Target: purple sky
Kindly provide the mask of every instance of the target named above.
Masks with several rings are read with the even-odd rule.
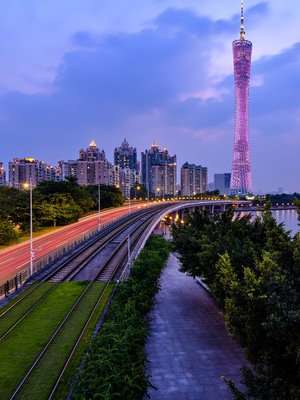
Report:
[[[232,49],[232,41],[239,38],[240,1],[208,0],[59,0],[16,0],[0,3],[1,22],[0,27],[1,60],[0,65],[0,158],[7,170],[7,163],[14,158],[33,157],[55,166],[59,160],[77,159],[80,148],[86,149],[93,138],[100,150],[104,149],[108,160],[113,162],[113,151],[125,139],[140,152],[148,149],[155,140],[161,149],[166,147],[171,155],[177,154],[178,172],[183,163],[188,162],[207,167],[211,183],[214,173],[231,172],[234,124],[234,91]],[[300,192],[299,163],[300,137],[300,13],[299,0],[284,2],[277,0],[262,1],[244,0],[246,39],[253,42],[250,99],[250,143],[254,192],[272,192],[281,187],[287,192]]]

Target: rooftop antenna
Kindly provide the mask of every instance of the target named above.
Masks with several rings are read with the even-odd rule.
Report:
[[[245,33],[244,28],[244,4],[243,0],[241,0],[241,21],[240,38],[242,40],[244,40]]]

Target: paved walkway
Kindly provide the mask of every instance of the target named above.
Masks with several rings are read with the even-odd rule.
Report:
[[[171,254],[166,267],[161,275],[161,291],[156,295],[154,308],[150,315],[152,319],[151,326],[151,333],[145,349],[150,362],[147,372],[151,376],[150,381],[158,390],[149,389],[150,399],[155,400],[224,400],[234,399],[226,384],[221,380],[221,376],[234,380],[238,385],[241,378],[240,369],[245,363],[242,351],[228,335],[222,318],[219,314],[219,310],[210,296],[203,287],[192,278],[178,271],[179,266],[178,261],[174,254]]]

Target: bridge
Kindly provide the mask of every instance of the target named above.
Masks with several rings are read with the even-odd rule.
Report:
[[[175,202],[173,205],[170,201],[170,207],[158,214],[155,220],[142,235],[136,248],[131,254],[130,263],[133,263],[134,260],[138,255],[144,246],[147,240],[152,233],[156,231],[160,232],[162,234],[166,234],[168,228],[165,223],[165,217],[168,216],[170,217],[172,221],[183,221],[185,216],[192,213],[197,209],[203,210],[208,208],[210,215],[214,215],[217,212],[223,212],[227,209],[233,206],[240,209],[241,207],[248,206],[252,201],[240,200],[194,200],[190,201]]]
[[[25,242],[8,249],[0,253],[0,265],[6,275],[3,284],[0,283],[0,298],[7,295],[10,291],[23,285],[32,274],[47,266],[53,261],[64,256],[72,249],[85,242],[90,238],[99,233],[99,226],[97,222],[98,216],[95,214],[84,219],[80,222],[65,227],[48,235],[43,235],[35,239],[34,243],[36,248],[38,248],[38,257],[33,260],[32,273],[29,269],[29,262],[27,257],[28,251],[28,243]],[[159,209],[159,202],[149,203],[144,202],[140,203],[132,204],[131,208],[123,207],[107,211],[102,214],[109,213],[101,219],[107,218],[107,222],[101,224],[100,231],[111,225],[125,216],[134,216],[135,212],[139,212],[141,207],[153,207],[158,206],[157,213],[148,227],[142,234],[139,240],[130,253],[130,258],[128,261],[128,269],[144,246],[147,240],[152,233],[157,231],[161,234],[167,234],[169,230],[166,221],[166,215],[173,221],[182,221],[186,215],[194,212],[196,208],[204,209],[208,209],[211,215],[219,211],[224,211],[231,206],[237,207],[246,206],[250,203],[249,201],[233,200],[185,200],[181,201],[165,201]],[[81,234],[81,226],[85,227]],[[10,269],[11,269],[10,276],[7,276]]]

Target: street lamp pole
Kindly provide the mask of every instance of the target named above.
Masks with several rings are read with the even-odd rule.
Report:
[[[130,250],[130,245],[131,247],[130,240],[130,236],[129,234],[127,240],[128,250],[127,248],[128,256],[128,266],[130,263],[130,255],[131,257]]]
[[[32,181],[30,177],[29,181],[30,197],[30,277],[33,273],[33,259],[34,255],[33,246],[33,224],[32,205]]]
[[[98,184],[98,231],[100,231],[101,220],[100,219],[100,184]]]
[[[129,202],[128,201],[129,215],[131,211],[130,196],[131,193],[130,192],[131,187],[130,189],[130,182],[129,185],[129,198],[128,196]]]

